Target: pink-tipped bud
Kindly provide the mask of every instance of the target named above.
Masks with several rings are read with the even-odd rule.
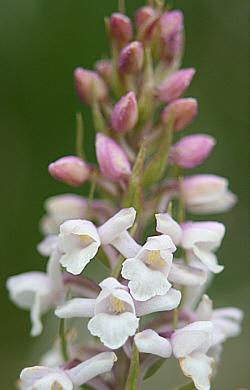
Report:
[[[195,68],[185,68],[187,69],[182,69],[174,72],[168,76],[164,78],[162,82],[156,86],[155,91],[155,96],[161,101],[166,102],[170,102],[179,98],[185,91],[189,85],[195,73]]]
[[[88,180],[91,174],[91,169],[90,165],[80,158],[75,156],[67,156],[61,158],[54,162],[49,165],[48,170],[51,176],[57,180],[66,184],[77,187],[81,185]]]
[[[170,161],[174,162],[174,163],[182,168],[187,169],[194,168],[199,165],[208,157],[216,143],[216,140],[212,137],[208,135],[202,134],[196,134],[194,135],[186,136],[179,141],[171,147],[170,152]]]
[[[136,124],[138,120],[138,110],[137,103],[135,95],[133,90],[126,95],[121,98],[115,106],[111,118],[111,124],[114,131],[121,132],[128,132],[133,129]]]
[[[125,74],[133,74],[141,70],[143,64],[144,56],[143,46],[141,42],[135,41],[133,41],[122,49],[119,56],[118,61],[118,69],[120,73]]]
[[[102,78],[95,72],[90,70],[86,70],[80,67],[77,67],[74,72],[74,79],[76,91],[79,98],[84,104],[89,105],[92,103],[93,88],[94,89],[95,97],[97,101],[104,101],[108,96],[109,92],[107,86]]]
[[[135,15],[135,23],[137,31],[137,39],[145,44],[147,44],[155,35],[160,18],[159,16],[152,7],[148,6],[144,6],[144,7],[139,8]]]
[[[171,62],[174,58],[180,56],[182,52],[183,48],[183,15],[181,11],[177,10],[164,13],[161,18],[161,30],[162,52],[162,56],[167,62]]]
[[[126,155],[121,147],[112,139],[101,133],[96,133],[96,154],[99,166],[102,173],[108,180],[116,182],[121,180],[131,175],[131,169],[130,164]]]
[[[155,10],[152,7],[148,6],[143,6],[136,11],[134,19],[136,28],[137,30],[141,28],[150,17],[154,17],[156,13],[155,14]]]
[[[98,73],[102,76],[106,83],[110,86],[112,83],[112,66],[113,68],[112,61],[110,60],[100,60],[95,63],[95,68]]]
[[[174,101],[162,110],[161,115],[161,121],[166,125],[168,125],[172,108],[173,110],[173,131],[179,131],[185,128],[188,124],[192,122],[195,117],[198,113],[198,103],[196,99],[192,98],[184,98],[182,99],[178,99]]]
[[[125,15],[120,13],[113,13],[111,16],[109,21],[110,25],[110,29],[113,40],[117,43],[121,45],[125,45],[131,41],[133,37],[133,28],[131,20]]]

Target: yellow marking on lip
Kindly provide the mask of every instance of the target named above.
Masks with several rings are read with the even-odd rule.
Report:
[[[165,264],[165,262],[160,260],[162,260],[160,253],[160,250],[153,250],[155,251],[150,251],[149,257],[147,261],[147,265],[148,264],[154,267],[163,267]]]
[[[116,312],[113,314],[118,314],[122,310],[124,306],[120,299],[117,298],[112,295],[111,294],[110,301],[111,305],[114,312]]]
[[[89,236],[85,234],[83,235],[77,235],[77,237],[83,241],[85,245],[88,245],[93,242],[93,239]]]

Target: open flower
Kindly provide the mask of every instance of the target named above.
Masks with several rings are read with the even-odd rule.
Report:
[[[129,337],[134,335],[139,324],[139,320],[136,316],[134,303],[132,298],[128,291],[128,287],[121,285],[115,278],[108,278],[101,283],[100,286],[102,290],[97,299],[75,299],[56,309],[55,314],[61,318],[84,317],[92,317],[88,324],[88,328],[92,335],[99,337],[105,346],[114,349],[121,347]]]
[[[170,237],[162,234],[161,236],[149,237],[146,243],[139,251],[135,257],[124,261],[121,274],[124,278],[129,280],[128,286],[134,299],[141,301],[147,300],[157,295],[165,295],[171,286],[167,279],[171,265],[173,256],[172,254],[176,249]]]
[[[122,209],[102,225],[97,228],[95,226],[92,222],[85,220],[70,220],[66,221],[60,226],[59,243],[60,250],[64,253],[59,261],[67,270],[69,272],[75,275],[81,273],[82,271],[89,262],[96,254],[100,245],[111,244],[125,256],[138,251],[140,247],[132,238],[126,230],[133,225],[136,213],[132,207],[127,209]]]
[[[179,361],[181,369],[186,376],[191,377],[194,382],[195,386],[198,390],[210,390],[210,378],[212,373],[213,359],[205,355],[211,344],[213,335],[213,324],[208,321],[198,321],[188,325],[181,329],[177,329],[170,333],[168,338],[162,337],[156,332],[151,329],[147,329],[135,335],[135,342],[139,352],[150,353],[166,358],[170,357],[172,353]]]
[[[92,335],[99,337],[104,344],[109,348],[116,349],[122,346],[127,341],[128,337],[134,335],[139,325],[139,319],[137,317],[160,311],[172,310],[179,305],[181,297],[181,292],[171,288],[165,295],[160,296],[156,296],[144,302],[133,300],[127,287],[119,283],[116,279],[110,277],[99,283],[102,290],[97,299],[92,299],[76,298],[69,301],[55,310],[55,314],[60,318],[88,317],[92,317],[88,324],[88,328]]]
[[[218,249],[225,234],[225,227],[222,223],[216,222],[194,222],[190,221],[180,224],[182,225],[177,224],[167,212],[162,214],[156,214],[157,224],[156,230],[161,233],[168,234],[172,237],[174,243],[189,253],[193,253],[196,257],[202,261],[211,272],[218,273],[224,269],[224,266],[218,265],[217,257],[213,252]]]
[[[40,366],[28,367],[22,370],[20,377],[21,381],[20,388],[24,390],[30,390],[34,389],[38,390],[53,389],[72,390],[76,386],[80,386],[100,374],[110,371],[112,368],[114,363],[117,359],[115,353],[111,352],[103,352],[69,369],[63,369],[63,367],[47,368],[49,367]]]
[[[31,336],[37,336],[42,333],[43,326],[41,320],[41,316],[47,312],[52,307],[54,307],[64,301],[66,293],[66,288],[63,284],[61,276],[61,268],[59,263],[59,259],[62,254],[56,250],[52,252],[52,253],[47,266],[47,273],[39,272],[29,272],[7,278],[6,287],[9,292],[9,298],[19,307],[23,309],[30,310],[30,316],[32,325],[31,332]]]
[[[70,220],[63,223],[60,227],[60,233],[59,237],[60,243],[60,247],[64,255],[61,256],[60,262],[65,268],[66,266],[67,271],[75,275],[81,273],[81,272],[89,262],[96,254],[100,245],[100,239],[96,228],[92,222],[85,220]]]

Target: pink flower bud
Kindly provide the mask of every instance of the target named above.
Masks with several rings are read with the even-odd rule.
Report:
[[[131,21],[126,15],[119,13],[113,13],[110,18],[110,28],[112,36],[115,42],[116,42],[121,45],[125,45],[130,42],[133,37],[133,27]]]
[[[170,154],[170,160],[180,167],[187,169],[193,168],[199,165],[208,157],[212,150],[216,142],[214,138],[210,136],[202,134],[196,134],[194,135],[187,136],[181,139],[181,140],[171,147]]]
[[[133,74],[137,72],[142,68],[144,57],[143,47],[142,43],[137,41],[133,41],[122,49],[119,56],[118,61],[118,69],[120,73],[131,74]]]
[[[152,7],[148,6],[143,6],[136,11],[134,21],[135,19],[135,25],[137,30],[141,28],[150,17],[154,17],[155,15],[155,11]]]
[[[126,155],[121,147],[112,139],[101,133],[96,133],[96,153],[99,166],[102,173],[108,180],[113,181],[119,181],[125,178],[131,174],[131,167]]]
[[[157,27],[159,23],[159,16],[152,7],[148,6],[144,6],[139,9],[138,10],[135,15],[135,23],[137,30],[137,39],[145,44],[147,44],[154,36],[157,30]]]
[[[107,86],[101,77],[95,72],[90,70],[86,70],[80,67],[77,67],[74,72],[74,79],[76,91],[79,98],[84,104],[90,105],[92,101],[92,95],[93,93],[92,89],[93,87],[97,101],[102,101],[106,99],[108,95],[108,90]]]
[[[95,63],[95,68],[97,72],[101,75],[109,86],[112,84],[112,66],[113,68],[112,61],[110,60],[100,60]]]
[[[189,85],[195,73],[195,68],[185,68],[187,69],[182,69],[174,72],[168,76],[164,78],[162,82],[156,86],[155,91],[155,96],[161,101],[166,102],[170,102],[178,98],[182,95]]]
[[[173,121],[173,130],[178,131],[179,131],[185,128],[188,124],[192,122],[194,118],[198,113],[198,104],[196,99],[190,98],[184,98],[182,99],[178,99],[169,104],[169,105],[162,110],[161,115],[161,120],[164,124],[168,125],[169,120],[171,111],[174,106]]]
[[[133,90],[126,95],[121,98],[115,106],[113,113],[111,117],[111,124],[114,131],[123,132],[127,132],[133,129],[136,124],[138,120],[138,110],[137,103],[135,95]]]
[[[72,186],[76,187],[81,185],[89,179],[91,173],[91,169],[89,164],[88,164],[83,160],[78,157],[74,156],[67,156],[61,158],[54,162],[49,165],[48,170],[51,176],[57,180]]]
[[[164,13],[161,18],[161,29],[162,51],[162,57],[169,62],[173,60],[177,56],[181,55],[183,48],[183,15],[181,11],[177,10]]]
[[[212,214],[217,213],[226,212],[232,208],[237,202],[237,196],[228,189],[228,180],[225,178],[219,176],[207,174],[202,174],[198,175],[194,175],[189,177],[185,177],[183,181],[183,191],[185,204],[188,211],[195,214]]]

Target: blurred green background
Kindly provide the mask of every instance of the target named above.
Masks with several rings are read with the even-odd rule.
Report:
[[[2,267],[0,289],[3,304],[1,308],[1,353],[0,360],[2,389],[13,390],[15,381],[24,366],[36,364],[41,353],[49,349],[55,332],[50,325],[59,323],[50,316],[45,317],[45,332],[38,339],[31,339],[29,335],[30,325],[28,312],[17,309],[8,299],[4,284],[8,276],[32,270],[44,270],[46,261],[36,251],[36,244],[42,239],[37,227],[38,220],[44,213],[42,204],[47,197],[72,191],[69,187],[53,180],[47,173],[47,164],[60,157],[74,153],[75,110],[79,109],[83,111],[86,133],[87,156],[91,162],[95,160],[93,145],[94,136],[88,108],[82,106],[75,97],[72,74],[75,67],[80,66],[91,69],[95,61],[108,50],[105,34],[103,18],[116,10],[116,1],[86,0],[62,0],[58,1],[40,0],[0,0],[0,35],[1,77],[0,81],[1,177],[1,263]],[[225,306],[236,306],[245,310],[242,335],[225,343],[220,370],[212,385],[213,390],[233,390],[249,387],[249,249],[248,200],[249,196],[248,115],[249,100],[248,49],[249,45],[248,30],[249,1],[245,0],[230,1],[224,0],[175,0],[173,6],[184,11],[187,43],[183,67],[194,66],[198,71],[186,95],[197,98],[199,102],[199,116],[188,128],[188,133],[207,133],[217,138],[217,145],[210,158],[198,168],[197,172],[213,173],[230,179],[230,188],[239,195],[239,203],[230,213],[207,217],[226,223],[227,233],[222,246],[218,252],[220,264],[225,264],[225,271],[216,277],[209,293],[216,307]],[[145,390],[153,388],[168,390],[186,381],[170,358],[162,368],[158,377],[145,382]],[[145,3],[141,0],[126,0],[128,15],[132,17],[134,10]],[[87,194],[87,188],[75,192]]]

